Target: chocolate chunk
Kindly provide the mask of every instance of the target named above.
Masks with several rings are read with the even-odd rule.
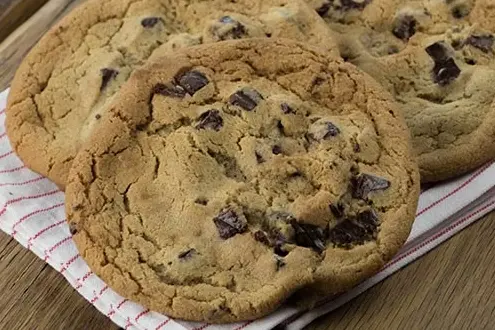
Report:
[[[492,51],[494,42],[494,36],[489,34],[485,34],[483,35],[472,35],[467,38],[466,43],[467,44],[471,45],[479,49],[485,53],[488,53]]]
[[[264,244],[268,246],[270,246],[271,245],[270,240],[268,236],[264,231],[259,230],[255,232],[254,235],[255,240]]]
[[[223,127],[223,119],[220,115],[220,111],[213,109],[205,112],[201,114],[197,120],[196,129],[200,130],[203,129],[209,129],[213,130],[218,131]]]
[[[251,111],[255,109],[260,101],[264,99],[261,94],[255,90],[251,88],[243,88],[230,96],[229,102],[233,105],[238,106],[242,108],[247,111]]]
[[[436,63],[433,69],[433,81],[441,86],[447,85],[453,81],[459,76],[461,71],[459,67],[455,63],[454,59],[450,58],[446,62]]]
[[[393,33],[396,37],[405,41],[408,41],[416,32],[416,28],[418,23],[417,21],[413,16],[409,15],[404,15],[396,20],[394,24]]]
[[[182,260],[187,260],[193,257],[197,252],[195,249],[190,249],[188,250],[183,252],[178,255],[178,258]]]
[[[69,226],[70,231],[71,235],[74,235],[78,233],[78,229],[76,224],[72,223],[70,223]]]
[[[328,140],[339,135],[341,132],[339,128],[332,123],[328,121],[325,122],[316,124],[314,128],[310,133],[310,137],[315,140],[318,141],[324,140]]]
[[[171,84],[164,84],[158,83],[160,84],[155,85],[153,91],[154,94],[159,94],[165,96],[178,98],[182,98],[186,96],[186,91],[180,86],[175,85]]]
[[[195,200],[195,203],[201,205],[205,206],[208,205],[208,200],[204,198],[199,198]]]
[[[439,41],[441,42],[436,42],[430,45],[425,49],[428,54],[433,60],[435,62],[444,62],[451,58],[448,49],[445,44],[446,43]]]
[[[475,65],[477,63],[476,60],[469,58],[465,58],[464,60],[466,64],[471,65]]]
[[[339,9],[344,11],[353,10],[358,10],[362,11],[372,0],[368,0],[360,1],[357,2],[353,0],[341,0],[341,5]]]
[[[360,174],[352,178],[352,194],[354,198],[367,199],[369,194],[374,191],[385,190],[389,188],[391,183],[386,179],[371,175],[367,174]]]
[[[108,68],[104,68],[100,70],[102,78],[101,86],[100,87],[100,91],[102,91],[106,88],[110,81],[116,78],[119,73],[117,70]]]
[[[296,112],[286,103],[282,103],[281,105],[281,109],[284,114],[292,114]]]
[[[188,72],[177,78],[178,83],[186,92],[192,96],[198,91],[205,87],[209,82],[208,78],[202,73],[198,71],[194,70]]]
[[[97,120],[101,119],[101,115],[100,114],[96,114],[95,117],[96,121]]]
[[[316,12],[322,17],[326,16],[328,12],[331,7],[331,6],[330,2],[324,2],[320,7],[316,9]]]
[[[341,218],[344,216],[345,206],[340,202],[339,202],[335,204],[330,204],[329,206],[332,213],[336,218]]]
[[[244,218],[239,216],[236,212],[232,210],[227,208],[227,209],[222,210],[220,214],[216,217],[213,220],[217,228],[219,234],[221,238],[226,239],[233,237],[237,234],[242,233],[247,229],[247,223]]]
[[[151,28],[155,26],[161,19],[162,18],[156,17],[150,17],[146,18],[141,21],[141,25],[146,28]]]
[[[284,259],[277,255],[275,256],[276,266],[276,270],[278,271],[285,266],[286,266],[286,264],[284,260]]]
[[[297,245],[305,247],[311,248],[320,253],[324,251],[326,246],[325,245],[326,236],[324,230],[317,226],[312,225],[308,224],[303,224],[299,223],[294,219],[291,224],[295,231],[295,240]]]
[[[284,257],[288,255],[290,253],[284,249],[282,245],[276,245],[274,248],[274,253],[279,256]]]
[[[442,86],[449,84],[459,76],[461,72],[459,68],[456,64],[454,60],[450,55],[447,47],[444,42],[436,42],[426,48],[426,51],[433,60],[435,64],[433,70],[433,78],[434,82]]]
[[[258,164],[264,163],[265,161],[262,155],[257,152],[255,152],[256,159]]]
[[[282,153],[282,148],[278,145],[274,145],[276,146],[273,146],[272,150],[273,154],[278,155]]]
[[[469,15],[470,11],[470,10],[466,5],[462,5],[462,4],[453,8],[451,12],[452,12],[453,17],[459,19],[463,18],[468,15]]]
[[[247,35],[247,31],[244,25],[229,16],[224,16],[218,20],[219,22],[230,26],[227,30],[217,28],[212,31],[217,36],[219,40],[240,39]]]
[[[361,213],[355,218],[344,220],[332,229],[329,234],[329,240],[337,246],[348,248],[350,248],[354,245],[359,245],[377,238],[376,237],[378,232],[379,221],[378,216],[375,211],[371,209]]]

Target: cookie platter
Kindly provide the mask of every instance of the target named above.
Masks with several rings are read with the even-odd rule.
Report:
[[[323,298],[342,293],[378,272],[400,249],[408,237],[414,219],[421,183],[434,182],[463,174],[494,158],[493,93],[491,89],[493,42],[490,6],[488,1],[278,0],[189,0],[87,0],[51,29],[25,58],[14,78],[6,112],[7,135],[18,155],[29,168],[53,180],[65,193],[67,220],[79,252],[91,269],[117,293],[154,311],[183,320],[223,323],[258,319],[288,303],[310,308]]]

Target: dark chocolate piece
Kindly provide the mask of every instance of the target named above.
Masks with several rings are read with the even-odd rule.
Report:
[[[372,240],[376,239],[378,233],[379,221],[378,216],[375,211],[372,209],[360,213],[357,217],[350,219],[346,219],[333,228],[329,233],[329,240],[337,246],[346,248],[350,248],[354,245],[360,245]]]
[[[161,19],[162,18],[156,17],[150,17],[146,18],[141,21],[141,25],[146,28],[151,28],[155,26]]]
[[[223,119],[221,116],[219,111],[215,109],[213,109],[205,112],[201,114],[199,118],[197,120],[196,128],[200,130],[203,129],[209,129],[213,130],[218,131],[223,127]]]
[[[247,223],[244,218],[239,217],[237,213],[231,209],[227,208],[227,209],[222,210],[220,214],[216,217],[213,220],[217,228],[219,234],[221,238],[226,239],[230,238],[236,235],[244,232],[247,228]]]
[[[246,87],[236,92],[230,96],[229,102],[233,105],[238,106],[242,108],[247,111],[251,111],[255,109],[260,101],[264,99],[261,94],[255,90],[251,88]]]
[[[192,96],[198,91],[205,87],[209,82],[208,78],[202,73],[193,69],[192,71],[187,72],[177,78],[178,83],[188,94]]]
[[[195,249],[190,249],[188,250],[183,252],[178,255],[178,258],[182,260],[187,260],[193,257],[197,252]]]
[[[155,84],[153,91],[154,94],[157,94],[165,96],[177,98],[181,98],[185,97],[186,93],[186,91],[180,86],[175,85],[171,84],[164,84],[160,83],[156,85]]]
[[[374,191],[385,190],[389,188],[391,183],[387,180],[383,178],[368,174],[360,174],[352,178],[352,194],[354,198],[363,199],[367,199],[369,194]]]
[[[405,41],[408,41],[416,32],[417,25],[418,23],[416,19],[412,16],[410,15],[404,15],[397,19],[394,24],[393,33],[396,37]]]
[[[102,91],[106,88],[110,81],[116,78],[119,73],[117,70],[109,68],[104,68],[100,70],[102,78],[102,81],[100,87],[100,91]]]
[[[485,53],[488,53],[492,51],[494,42],[494,36],[489,34],[484,34],[482,35],[472,35],[467,38],[466,43],[467,44],[471,45],[479,49]]]

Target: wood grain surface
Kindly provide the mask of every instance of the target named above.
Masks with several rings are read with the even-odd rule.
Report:
[[[336,311],[310,325],[307,330],[408,329],[418,330],[427,329],[495,329],[495,214],[490,214],[439,247]],[[1,232],[0,239],[0,329],[30,330],[35,329],[66,329],[83,330],[118,329],[105,316],[101,314],[73,290],[63,277],[7,236]],[[39,1],[31,0],[0,0],[0,32],[12,30],[13,22],[21,26],[0,44],[0,91],[8,86],[17,66],[28,51],[45,31],[81,0],[61,0]],[[23,24],[28,13],[35,13]],[[42,2],[46,2],[45,7],[37,8]],[[20,11],[15,8],[26,8]]]

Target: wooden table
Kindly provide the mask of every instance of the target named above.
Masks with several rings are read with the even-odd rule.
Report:
[[[308,327],[312,330],[336,329],[495,329],[495,214],[491,214],[427,255],[373,288],[350,303]],[[98,312],[65,282],[64,278],[9,237],[1,233],[0,241],[0,329],[30,330],[35,329],[70,329],[74,330],[117,329],[107,318]],[[0,78],[0,90],[8,87],[17,66],[25,54],[46,30],[80,1],[74,0],[0,0],[0,43]]]

